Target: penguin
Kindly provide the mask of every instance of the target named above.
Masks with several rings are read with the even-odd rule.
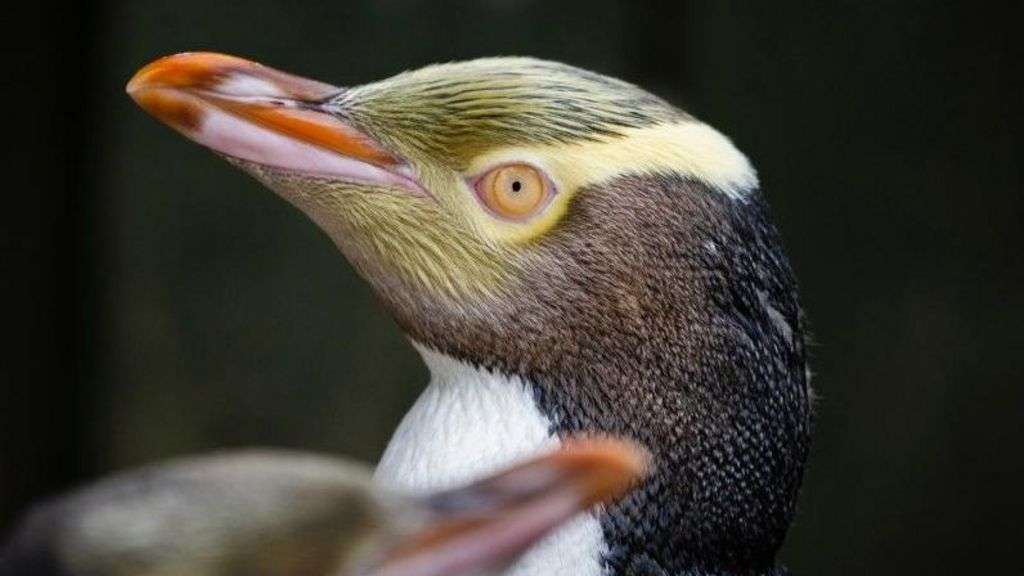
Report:
[[[433,65],[360,86],[343,88],[289,74],[237,57],[214,53],[186,53],[160,59],[139,70],[126,90],[144,110],[198,144],[210,148],[306,214],[323,230],[372,289],[431,369],[431,381],[398,427],[374,474],[379,486],[429,492],[472,480],[576,434],[606,434],[633,439],[652,453],[652,471],[644,482],[619,503],[583,516],[544,539],[504,573],[519,576],[647,576],[780,574],[775,558],[793,517],[812,433],[813,411],[805,342],[806,327],[795,280],[754,168],[731,140],[704,122],[633,84],[564,64],[524,57],[489,58]]]
[[[580,439],[473,483],[428,494],[404,494],[375,487],[369,467],[342,458],[285,450],[248,449],[177,458],[110,476],[32,509],[0,552],[0,574],[7,576],[152,576],[178,574],[196,576],[260,575],[275,576],[449,576],[491,573],[503,567],[555,527],[585,509],[618,496],[644,474],[647,455],[632,443],[608,439]]]

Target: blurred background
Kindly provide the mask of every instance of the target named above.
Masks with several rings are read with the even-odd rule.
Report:
[[[9,150],[4,156],[1,258],[7,343],[0,367],[0,532],[29,501],[112,470],[170,456],[230,446],[271,445],[343,453],[373,462],[427,378],[417,356],[324,234],[254,181],[150,119],[125,96],[122,86],[136,69],[158,56],[185,50],[219,50],[341,85],[361,83],[436,61],[515,53],[559,60],[633,81],[680,105],[732,137],[757,165],[794,266],[814,333],[815,386],[820,396],[816,438],[797,515],[781,559],[799,574],[953,573],[992,563],[1019,567],[1022,467],[1022,368],[1024,312],[1019,46],[1017,21],[993,8],[952,2],[816,3],[679,2],[656,7],[636,2],[507,0],[472,3],[405,0],[220,2],[135,0],[39,7],[7,20],[2,91]]]

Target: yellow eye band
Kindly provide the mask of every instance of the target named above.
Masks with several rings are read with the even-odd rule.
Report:
[[[507,164],[493,169],[477,181],[475,188],[480,199],[489,211],[499,218],[516,221],[524,221],[538,213],[548,202],[553,192],[553,188],[548,178],[537,169],[527,164]]]

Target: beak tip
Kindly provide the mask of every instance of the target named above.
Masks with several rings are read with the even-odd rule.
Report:
[[[153,67],[156,62],[151,62],[136,71],[129,79],[125,86],[125,92],[134,100],[138,101],[138,93],[146,87],[148,78]]]
[[[129,80],[125,86],[126,94],[149,114],[179,130],[188,131],[195,128],[204,114],[202,106],[184,93],[190,90],[207,88],[213,85],[225,74],[236,68],[258,69],[258,65],[236,57],[210,52],[183,52],[156,59],[139,69]]]
[[[600,502],[606,502],[620,498],[648,475],[652,467],[653,458],[649,450],[632,440],[608,437],[587,437],[568,441],[566,447],[567,463],[589,471],[584,477],[580,486],[582,499],[588,506]]]
[[[605,438],[597,437],[578,440],[573,442],[573,448],[582,457],[593,458],[596,462],[600,462],[603,467],[629,477],[640,478],[647,473],[651,465],[651,455],[648,450],[635,441],[618,438]]]
[[[137,100],[136,95],[142,84],[139,73],[134,74],[125,86],[125,90],[126,94],[132,98],[133,100]]]

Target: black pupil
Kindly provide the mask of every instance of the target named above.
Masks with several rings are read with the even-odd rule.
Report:
[[[520,182],[515,180],[512,184],[512,189],[515,193],[520,191],[522,186]]]

